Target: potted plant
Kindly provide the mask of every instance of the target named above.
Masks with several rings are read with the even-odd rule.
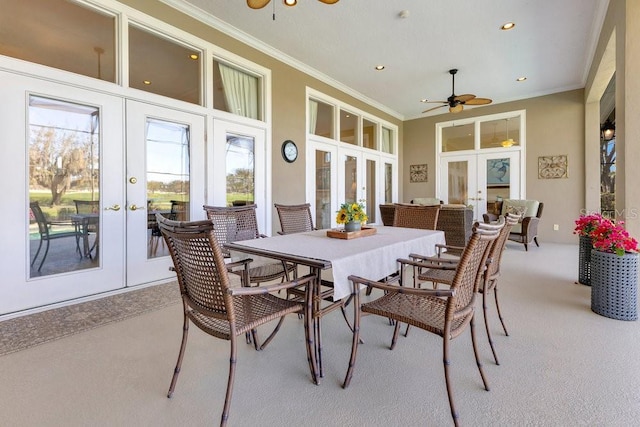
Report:
[[[337,224],[344,224],[344,228],[347,232],[360,230],[362,224],[366,223],[368,218],[365,212],[365,206],[360,202],[355,203],[343,203],[337,213],[336,220]]]
[[[591,309],[598,314],[620,320],[637,320],[638,243],[624,228],[622,220],[616,222],[603,218],[590,233],[593,248],[590,255],[591,271]]]

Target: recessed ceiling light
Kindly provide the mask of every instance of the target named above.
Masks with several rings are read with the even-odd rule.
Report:
[[[499,28],[502,30],[510,30],[514,28],[515,27],[515,23],[511,22],[508,22],[506,23]]]
[[[380,71],[385,69],[385,66],[383,65],[377,65],[376,67],[375,65],[375,70]]]
[[[425,99],[421,99],[420,102],[424,103],[428,102],[428,99],[424,98]]]
[[[518,78],[517,77],[516,81],[521,82],[527,80],[527,77],[523,76]]]
[[[191,54],[190,53],[189,58],[193,60],[197,60],[199,57],[199,55],[197,54]]]
[[[147,80],[145,80],[144,79],[143,84],[147,85],[151,85],[151,81]]]

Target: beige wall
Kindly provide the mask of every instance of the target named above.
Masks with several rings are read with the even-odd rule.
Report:
[[[408,121],[404,123],[404,156],[402,160],[405,172],[409,170],[409,164],[428,163],[428,183],[409,183],[408,171],[402,175],[403,201],[409,201],[415,197],[436,197],[435,180],[436,166],[435,159],[435,124],[457,118],[465,118],[518,110],[526,110],[526,150],[525,154],[526,186],[526,198],[539,200],[545,203],[544,212],[539,229],[540,242],[576,243],[576,238],[573,234],[574,220],[579,216],[584,200],[584,98],[582,90],[576,90],[536,98],[466,110],[456,115],[447,114]],[[568,178],[548,180],[538,178],[538,157],[544,155],[564,155],[568,156],[569,169]],[[559,224],[559,231],[553,231],[553,224]]]

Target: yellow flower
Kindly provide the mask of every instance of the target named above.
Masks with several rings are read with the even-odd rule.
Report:
[[[365,209],[363,203],[343,203],[340,207],[339,211],[337,211],[336,222],[339,224],[344,224],[348,222],[354,221],[362,223],[366,222],[368,218],[365,213]]]

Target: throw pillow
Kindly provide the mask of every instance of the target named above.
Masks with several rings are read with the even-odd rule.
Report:
[[[505,208],[505,213],[509,213],[514,215],[518,215],[520,218],[519,217],[519,222],[523,221],[522,220],[522,217],[526,210],[526,207],[522,206],[518,206],[510,205]]]

